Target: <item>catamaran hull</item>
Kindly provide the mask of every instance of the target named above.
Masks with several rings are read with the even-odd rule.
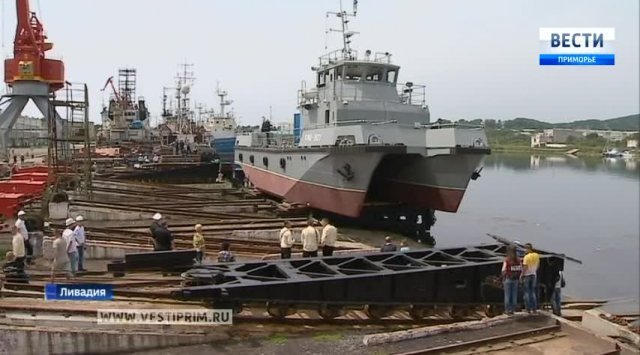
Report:
[[[481,163],[483,155],[487,152],[470,151],[465,153],[430,157],[426,157],[419,154],[408,154],[398,151],[399,147],[388,147],[389,149],[372,149],[368,152],[366,147],[298,149],[290,151],[236,147],[236,163],[240,165],[251,183],[262,192],[281,198],[287,201],[306,205],[310,207],[350,217],[360,217],[365,206],[369,203],[381,202],[400,203],[419,209],[432,209],[451,212],[458,210],[471,176]]]

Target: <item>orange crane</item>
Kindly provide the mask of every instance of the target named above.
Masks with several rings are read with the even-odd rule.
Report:
[[[14,57],[5,60],[5,82],[10,86],[17,82],[24,81],[40,82],[48,84],[50,93],[60,89],[64,86],[64,63],[59,60],[45,58],[45,52],[50,50],[53,46],[52,42],[47,42],[47,38],[44,32],[43,26],[36,16],[35,12],[30,12],[28,0],[16,0],[17,24],[14,42]]]
[[[103,91],[110,85],[117,101],[120,102],[121,100],[121,98],[113,82],[113,76],[112,76],[108,78],[103,87],[101,90],[102,91]]]

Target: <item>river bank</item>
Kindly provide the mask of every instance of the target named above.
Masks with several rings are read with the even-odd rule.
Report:
[[[569,146],[562,148],[535,148],[523,145],[506,145],[502,144],[494,145],[496,144],[490,146],[492,152],[501,153],[525,153],[543,155],[571,154],[576,155],[593,157],[602,155],[602,147],[593,147]],[[640,159],[640,155],[636,152],[635,153],[633,159]]]

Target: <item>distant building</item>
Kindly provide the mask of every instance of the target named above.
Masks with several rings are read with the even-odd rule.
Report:
[[[625,147],[630,148],[637,149],[638,147],[638,140],[634,139],[631,139],[627,141],[627,146]]]
[[[543,147],[547,145],[545,144],[552,142],[551,138],[547,136],[546,137],[544,133],[537,133],[531,135],[531,146],[532,148]]]
[[[591,134],[596,134],[601,137],[614,142],[621,141],[630,136],[639,132],[635,131],[623,131],[601,130],[577,130],[582,132],[584,136]]]
[[[581,139],[588,135],[595,134],[611,142],[621,141],[630,136],[639,132],[633,131],[622,131],[600,130],[578,129],[552,128],[554,129],[546,129],[541,133],[532,136],[531,145],[533,147],[545,145],[549,143],[562,144],[568,143],[569,138]]]
[[[13,147],[30,147],[47,146],[48,131],[44,119],[25,116],[20,116],[16,121],[9,134],[9,145]]]
[[[570,137],[577,138],[582,138],[583,134],[580,131],[571,129],[559,129],[555,128],[553,129],[545,129],[543,132],[546,137],[551,141],[548,142],[559,143],[567,143]]]

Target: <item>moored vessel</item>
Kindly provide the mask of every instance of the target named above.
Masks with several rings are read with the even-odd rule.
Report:
[[[349,19],[355,16],[355,10],[351,13],[343,11],[331,13],[341,20],[343,48],[320,56],[318,65],[312,68],[315,73],[315,86],[309,90],[304,83],[298,94],[298,106],[301,116],[299,139],[297,143],[294,134],[279,134],[271,132],[263,126],[262,132],[238,135],[234,159],[242,168],[250,181],[257,189],[285,200],[347,217],[362,217],[370,207],[385,206],[399,206],[421,212],[427,210],[457,212],[470,179],[477,179],[483,157],[490,153],[483,127],[450,124],[430,123],[429,108],[426,103],[425,86],[398,82],[400,66],[392,64],[390,52],[374,53],[367,49],[362,57],[350,45],[352,36],[356,33],[348,29]]]

